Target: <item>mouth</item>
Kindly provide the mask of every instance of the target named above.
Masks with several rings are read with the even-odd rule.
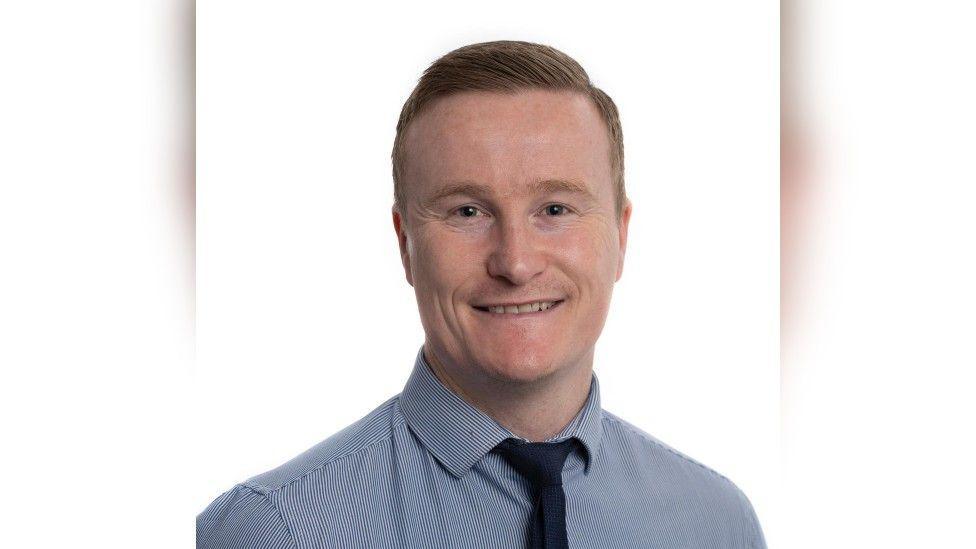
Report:
[[[544,314],[561,305],[565,300],[559,299],[557,300],[548,300],[517,304],[477,305],[472,305],[473,308],[488,314],[501,317],[504,316],[509,317]]]

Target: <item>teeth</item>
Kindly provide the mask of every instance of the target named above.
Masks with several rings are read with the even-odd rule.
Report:
[[[520,314],[524,313],[537,312],[541,310],[546,310],[552,307],[555,302],[537,302],[533,303],[516,306],[488,306],[489,312],[496,313]]]

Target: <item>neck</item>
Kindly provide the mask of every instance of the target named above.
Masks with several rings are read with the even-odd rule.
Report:
[[[593,355],[593,348],[576,364],[566,365],[550,375],[532,382],[517,382],[493,378],[477,367],[466,368],[459,365],[447,368],[438,355],[430,351],[430,346],[425,343],[423,351],[425,359],[438,379],[467,402],[489,416],[514,434],[531,442],[544,441],[560,433],[573,419],[586,403],[591,383]]]

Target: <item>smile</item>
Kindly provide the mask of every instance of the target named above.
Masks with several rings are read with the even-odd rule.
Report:
[[[547,311],[561,304],[564,300],[557,300],[553,301],[541,301],[523,304],[474,306],[475,309],[493,314],[502,315],[520,315],[529,314]]]

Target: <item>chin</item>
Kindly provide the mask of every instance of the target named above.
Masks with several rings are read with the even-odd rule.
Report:
[[[523,350],[515,350],[511,352],[494,353],[483,362],[492,376],[504,380],[519,383],[528,383],[536,381],[551,374],[556,369],[556,363],[548,353],[527,353]]]

